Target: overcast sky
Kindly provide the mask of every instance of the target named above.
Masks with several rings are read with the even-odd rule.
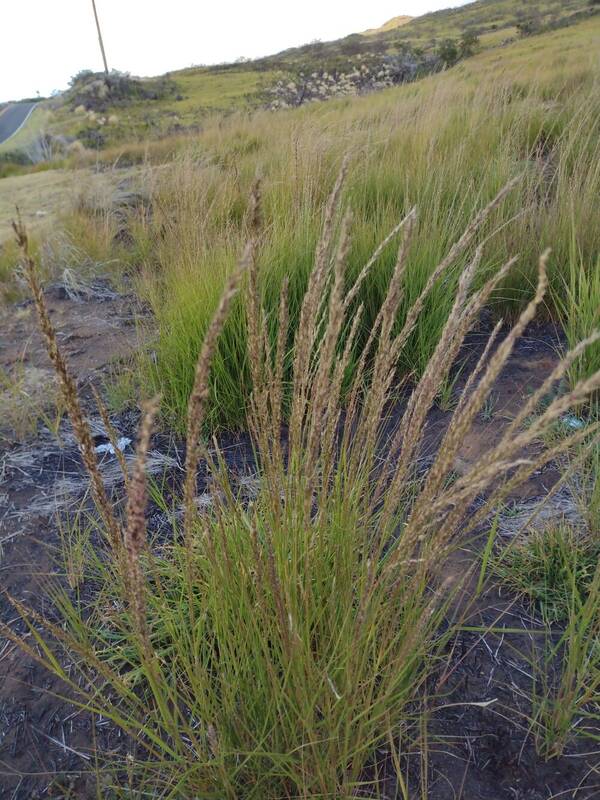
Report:
[[[109,67],[141,75],[155,75],[194,64],[232,61],[239,57],[258,57],[317,39],[329,40],[381,25],[391,17],[404,14],[417,15],[449,6],[464,5],[468,0],[304,0],[139,0],[96,0],[104,37]],[[65,88],[70,77],[81,69],[101,70],[101,57],[97,40],[91,0],[0,0],[2,7],[0,11],[0,101],[50,93],[54,90]]]

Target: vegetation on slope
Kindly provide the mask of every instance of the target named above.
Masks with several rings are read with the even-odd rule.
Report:
[[[22,140],[34,160],[62,158],[72,140],[95,151],[117,144],[185,132],[194,133],[214,114],[243,109],[251,110],[273,101],[273,87],[297,83],[300,89],[283,100],[289,106],[342,93],[356,94],[415,79],[450,66],[479,49],[497,48],[521,35],[528,36],[582,20],[598,11],[588,0],[536,0],[524,3],[513,0],[478,0],[467,5],[414,18],[403,25],[386,25],[382,31],[357,34],[331,42],[317,42],[252,61],[241,59],[238,63],[196,67],[170,73],[159,78],[133,79],[115,73],[106,84],[129,85],[126,95],[116,89],[101,98],[80,89],[100,86],[104,80],[103,74],[82,73],[65,95],[47,102],[43,113],[38,109],[38,133],[46,133],[44,147],[32,148],[30,141]],[[326,77],[312,92],[301,88],[313,76]],[[336,91],[323,91],[331,81],[338,82],[345,77],[345,86],[336,86]],[[360,74],[365,66],[370,72],[368,81]],[[348,76],[357,74],[361,79],[347,81]],[[379,77],[387,70],[385,81]]]
[[[518,254],[519,262],[498,291],[493,304],[499,313],[514,315],[531,296],[540,246],[553,248],[549,270],[552,292],[562,298],[575,256],[587,276],[596,267],[600,244],[595,205],[600,185],[600,171],[597,66],[593,58],[600,34],[600,19],[542,36],[536,49],[521,41],[500,52],[488,51],[446,73],[412,85],[358,99],[321,104],[278,114],[233,115],[209,125],[189,145],[179,139],[170,144],[180,150],[171,165],[152,175],[146,193],[152,216],[132,217],[130,225],[134,251],[144,259],[137,280],[139,290],[152,305],[159,330],[152,361],[140,367],[148,389],[161,391],[165,412],[181,427],[193,379],[196,354],[225,279],[247,234],[244,219],[247,193],[258,170],[264,177],[264,212],[268,221],[261,245],[260,278],[264,300],[271,314],[275,313],[283,280],[290,277],[290,329],[295,330],[299,305],[318,235],[320,210],[345,152],[352,155],[353,166],[344,198],[354,215],[354,233],[348,259],[350,276],[367,261],[379,241],[416,204],[421,213],[407,262],[409,289],[399,309],[400,318],[473,213],[510,179],[520,178],[511,196],[480,236],[484,249],[480,278],[510,255]],[[248,355],[243,332],[244,308],[235,308],[215,357],[210,418],[211,424],[244,425],[249,389]],[[404,374],[421,375],[439,337],[461,265],[460,260],[433,292],[404,351],[401,368]],[[359,338],[366,336],[380,307],[394,257],[391,248],[381,254],[357,301],[365,305],[364,327]],[[79,230],[100,224],[107,249],[103,262],[116,257],[110,242],[118,229],[110,211],[99,219],[96,212]],[[157,142],[157,157],[164,158],[170,142]],[[107,164],[118,158],[119,150],[106,153]],[[151,144],[139,152],[153,158]]]
[[[424,474],[417,467],[432,403],[495,284],[514,262],[499,266],[479,290],[473,286],[480,250],[467,259],[443,323],[444,332],[393,431],[384,418],[394,392],[395,365],[429,297],[432,283],[416,296],[403,324],[395,326],[403,293],[413,290],[406,260],[416,212],[410,211],[395,232],[402,235],[371,336],[348,387],[351,403],[343,415],[343,385],[360,329],[362,310],[354,311],[348,297],[371,278],[367,265],[354,278],[345,270],[352,225],[349,215],[340,216],[344,165],[326,204],[314,263],[302,292],[295,296],[283,288],[276,313],[262,303],[257,262],[261,225],[258,187],[254,187],[244,253],[222,292],[197,361],[187,417],[183,515],[173,514],[173,537],[148,539],[146,463],[157,402],[148,403],[143,415],[134,470],[127,476],[127,511],[124,531],[104,488],[89,429],[47,310],[23,229],[16,228],[41,325],[88,472],[106,546],[82,541],[82,575],[93,580],[92,595],[56,582],[50,591],[51,610],[41,615],[16,598],[10,601],[29,632],[24,636],[2,623],[1,633],[61,679],[80,707],[108,721],[127,736],[127,755],[93,753],[104,785],[166,798],[261,798],[381,796],[378,770],[368,770],[383,748],[393,752],[397,795],[411,797],[399,758],[407,754],[413,714],[420,710],[427,679],[452,630],[443,621],[462,580],[442,571],[458,539],[486,517],[511,485],[527,480],[544,457],[520,462],[516,477],[497,487],[497,478],[507,477],[524,447],[546,433],[565,410],[582,402],[600,378],[554,400],[526,431],[519,426],[540,401],[542,390],[529,399],[499,441],[459,480],[451,478],[460,445],[518,340],[542,302],[547,285],[545,256],[540,260],[534,297],[496,353],[479,365],[450,422],[439,451]],[[201,439],[214,349],[247,272],[244,305],[248,310],[240,335],[249,342],[253,390],[250,428],[259,466],[251,498],[243,497],[219,450],[210,454]],[[448,255],[435,264],[440,277],[469,247],[477,231],[508,195],[507,186],[469,223]],[[197,467],[205,457],[215,488],[212,507],[197,508]],[[287,381],[292,383],[289,435],[283,449],[280,426],[287,403]],[[473,517],[470,505],[491,487],[495,489]],[[372,349],[372,387],[366,393],[363,379]],[[559,382],[568,361],[557,366],[545,389]],[[298,302],[300,324],[289,330],[289,313]],[[289,334],[293,335],[291,374],[286,368]],[[168,508],[157,488],[152,496]],[[577,443],[577,432],[562,447]]]
[[[466,5],[430,13],[414,18],[400,27],[394,27],[375,36],[355,34],[340,40],[314,43],[284,51],[279,54],[254,62],[257,67],[268,66],[284,69],[322,63],[329,69],[347,63],[349,59],[365,57],[376,53],[380,55],[410,51],[435,53],[445,40],[458,41],[467,32],[473,32],[486,46],[496,46],[504,40],[514,38],[517,33],[517,25],[524,24],[523,33],[538,33],[549,27],[576,21],[595,11],[586,0],[535,0],[524,2],[517,0],[477,0]]]
[[[504,558],[504,578],[543,608],[545,620],[567,617],[567,629],[535,665],[533,729],[543,758],[559,757],[577,731],[597,737],[600,673],[600,567],[597,562],[599,492],[597,451],[586,440],[597,428],[578,424],[549,451],[536,449],[551,438],[573,405],[582,416],[592,413],[600,384],[597,338],[579,359],[572,352],[522,405],[484,455],[458,475],[454,471],[463,438],[485,406],[516,341],[538,311],[561,319],[573,348],[597,328],[599,303],[597,203],[600,187],[598,48],[600,17],[466,59],[454,69],[387,92],[281,112],[236,113],[208,119],[193,137],[176,136],[101,150],[94,160],[105,168],[126,160],[143,162],[138,200],[127,208],[82,202],[62,222],[77,250],[105,263],[118,261],[154,313],[155,341],[133,366],[133,402],[159,391],[166,419],[187,436],[184,477],[178,469],[166,495],[156,484],[146,487],[145,464],[158,400],[145,405],[135,469],[124,468],[128,510],[123,521],[102,483],[93,443],[49,317],[23,229],[17,226],[24,266],[90,478],[98,516],[64,531],[66,546],[79,549],[77,578],[66,564],[39,613],[13,600],[27,633],[5,624],[1,633],[60,677],[81,706],[124,732],[129,751],[94,761],[103,788],[120,796],[246,798],[375,796],[379,790],[376,760],[383,749],[392,762],[397,796],[415,796],[400,759],[408,754],[417,714],[423,733],[421,794],[427,794],[428,679],[453,628],[454,600],[469,570],[443,572],[454,552],[507,494],[547,463],[586,444],[585,521],[595,547],[565,526]],[[489,307],[508,324],[457,401],[432,460],[421,461],[430,409],[447,389],[466,337]],[[248,427],[257,464],[254,479],[242,485],[217,447],[208,452],[201,433],[220,425]],[[387,416],[397,397],[397,377],[404,377],[409,399],[396,421]],[[147,533],[146,494],[168,523]],[[197,496],[199,460],[206,459],[210,503]],[[560,678],[549,680],[561,657]]]

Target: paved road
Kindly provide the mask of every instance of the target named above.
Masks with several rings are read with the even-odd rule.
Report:
[[[11,136],[17,132],[27,119],[37,103],[15,103],[9,105],[4,111],[0,112],[0,144],[8,140]]]

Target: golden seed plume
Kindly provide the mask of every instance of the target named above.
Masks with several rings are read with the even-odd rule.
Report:
[[[136,458],[128,489],[127,516],[127,524],[124,537],[126,556],[127,578],[127,588],[129,595],[129,603],[134,623],[147,654],[150,648],[146,619],[146,589],[140,559],[142,553],[146,545],[147,537],[146,530],[147,485],[146,464],[150,441],[159,407],[159,397],[144,404],[136,452]]]

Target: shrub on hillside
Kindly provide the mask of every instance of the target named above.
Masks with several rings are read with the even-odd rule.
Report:
[[[103,113],[107,111],[110,106],[125,105],[131,102],[145,100],[154,101],[176,96],[178,91],[176,83],[167,77],[148,80],[143,80],[124,73],[114,71],[107,75],[103,73],[95,73],[85,70],[76,75],[71,81],[70,102],[73,109],[83,106],[86,110]]]
[[[459,54],[461,58],[470,57],[474,55],[480,42],[479,38],[473,30],[466,30],[463,34],[459,42]]]
[[[541,32],[542,28],[542,20],[538,13],[519,19],[516,23],[516,27],[519,33],[523,37],[527,37]]]
[[[447,67],[453,66],[459,59],[459,50],[454,40],[450,39],[444,39],[438,47],[437,52],[438,56],[444,65]]]
[[[334,69],[328,70],[323,68],[307,73],[302,71],[278,82],[275,86],[268,90],[269,100],[268,106],[273,110],[300,106],[308,102],[321,101],[343,96],[364,94],[408,82],[439,69],[441,61],[437,56],[418,55],[408,49],[397,55],[389,55],[379,59],[365,59],[363,63],[350,67],[345,71]]]

